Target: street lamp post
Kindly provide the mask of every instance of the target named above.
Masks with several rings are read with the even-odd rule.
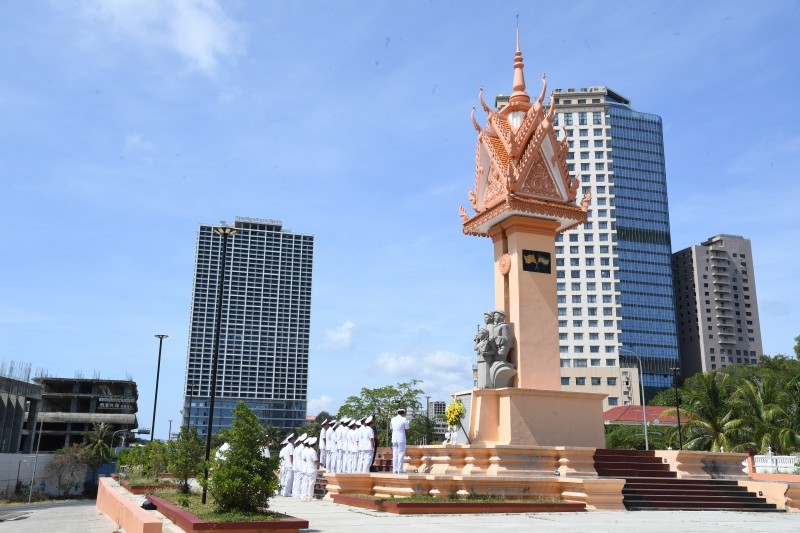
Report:
[[[212,435],[214,407],[215,403],[217,370],[218,366],[223,298],[225,267],[227,255],[227,246],[228,238],[236,234],[236,228],[225,226],[215,227],[213,231],[222,237],[222,251],[219,272],[218,297],[216,315],[214,350],[212,358],[212,370],[210,388],[209,410],[208,412],[204,475],[205,481],[203,484],[202,499],[202,503],[205,505],[207,498],[208,464],[210,457],[211,439]]]
[[[430,401],[431,396],[426,395],[426,427],[424,437],[424,444],[428,444],[427,440],[430,430],[431,419],[430,418],[430,411],[429,407]]]
[[[169,428],[168,439],[166,440],[171,440],[171,435],[172,435],[171,431],[173,419],[169,419]]]
[[[123,430],[118,430],[113,433],[112,436],[111,443],[113,448],[113,441],[115,437],[118,433],[122,433],[121,447],[124,447],[125,440],[126,434],[131,430],[127,429],[121,429]]]
[[[680,416],[680,411],[679,407],[680,403],[680,399],[678,385],[678,378],[680,374],[680,367],[671,367],[673,374],[673,384],[675,391],[675,402],[677,418],[678,435],[679,443],[679,449],[683,450],[682,449],[682,438]]]
[[[640,401],[642,409],[642,420],[646,450],[649,450],[648,433],[646,419],[646,404],[644,391],[642,362],[638,354],[637,354],[631,350],[626,349],[622,349],[621,352],[629,353],[636,358],[639,372],[640,394],[641,394]]]
[[[153,410],[153,417],[152,421],[151,430],[150,440],[152,441],[154,436],[155,428],[156,412],[158,395],[158,391],[160,372],[160,367],[162,350],[163,340],[169,336],[165,334],[156,334],[155,337],[159,339],[158,363],[157,364],[157,375],[155,387],[155,394]]]

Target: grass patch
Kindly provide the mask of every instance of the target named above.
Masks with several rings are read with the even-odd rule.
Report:
[[[257,513],[245,513],[237,511],[221,512],[216,509],[216,504],[211,493],[207,494],[207,504],[203,505],[201,499],[201,495],[196,493],[182,494],[178,491],[158,491],[153,494],[175,505],[180,507],[193,514],[199,519],[210,522],[246,522],[276,520],[282,520],[289,517],[283,514],[269,511],[265,511]]]
[[[120,475],[119,481],[123,481],[131,485],[140,486],[148,486],[172,484],[176,484],[172,478],[166,479],[161,478],[157,479],[140,475],[125,475],[124,477]]]

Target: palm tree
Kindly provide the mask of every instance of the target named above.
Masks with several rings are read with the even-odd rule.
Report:
[[[682,427],[685,448],[696,450],[706,450],[717,452],[724,448],[730,450],[734,447],[731,436],[733,430],[732,423],[732,413],[727,401],[728,382],[729,376],[712,372],[702,374],[696,379],[692,388],[684,388],[682,392],[684,400],[681,410],[686,413],[686,420]],[[674,416],[676,412],[675,408],[666,410],[663,414]]]
[[[98,467],[104,463],[109,462],[113,456],[113,451],[109,443],[112,433],[113,426],[102,422],[100,423],[94,423],[92,432],[85,433],[85,445],[92,458],[92,468],[95,475]]]
[[[778,448],[785,453],[792,453],[800,450],[800,377],[796,377],[786,384],[785,389],[780,396],[780,411],[778,414],[779,421],[778,436]]]
[[[782,390],[771,376],[757,382],[745,381],[741,383],[732,398],[732,406],[735,419],[731,422],[738,444],[737,448],[764,453],[771,447],[774,453],[783,453],[780,441],[780,435],[779,421],[785,413],[780,407]]]

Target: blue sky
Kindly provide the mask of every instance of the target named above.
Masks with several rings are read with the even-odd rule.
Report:
[[[800,155],[800,76],[796,58],[800,12],[796,2],[573,2],[566,5],[526,2],[258,2],[202,0],[88,0],[71,2],[3,2],[0,6],[0,159],[0,209],[6,219],[0,258],[0,361],[28,364],[53,376],[131,377],[139,383],[139,425],[150,426],[158,342],[152,335],[165,332],[156,435],[165,437],[169,418],[179,421],[187,345],[195,240],[198,225],[243,216],[280,219],[291,230],[316,235],[309,390],[310,410],[332,409],[363,386],[376,387],[418,377],[434,400],[470,385],[473,329],[493,302],[490,242],[462,235],[458,208],[473,180],[475,135],[468,116],[482,85],[488,96],[510,93],[517,12],[529,86],[537,93],[539,74],[546,72],[551,88],[607,85],[632,100],[634,108],[663,117],[674,251],[721,233],[741,234],[752,240],[765,354],[792,353],[793,337],[800,335],[797,160]]]

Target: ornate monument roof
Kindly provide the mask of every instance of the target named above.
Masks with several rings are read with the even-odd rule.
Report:
[[[541,93],[534,103],[526,92],[523,57],[519,45],[519,31],[514,61],[513,91],[506,106],[499,111],[491,108],[483,100],[483,89],[480,90],[479,101],[487,117],[485,127],[481,127],[475,117],[475,107],[472,112],[472,120],[478,136],[474,190],[469,190],[469,199],[475,214],[471,216],[460,206],[464,234],[486,235],[489,228],[514,214],[559,221],[559,233],[586,221],[590,194],[585,195],[580,206],[574,204],[580,180],[570,177],[567,170],[566,159],[569,148],[566,133],[560,142],[554,128],[555,106],[552,99],[548,110],[543,105],[547,84],[543,75]]]

